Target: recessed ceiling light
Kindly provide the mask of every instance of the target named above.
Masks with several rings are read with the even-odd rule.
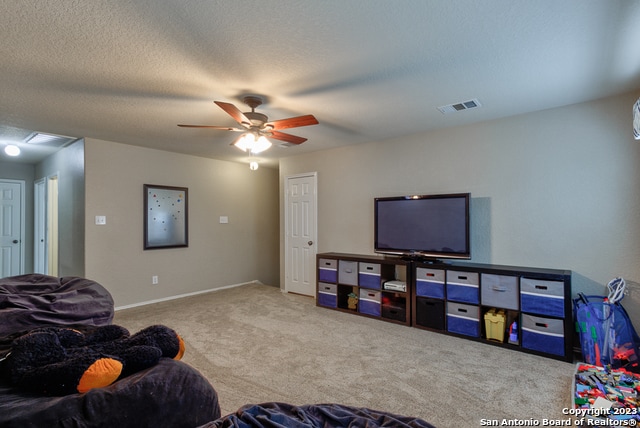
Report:
[[[18,156],[21,152],[20,148],[18,146],[14,145],[7,145],[4,150],[7,155],[12,156]]]

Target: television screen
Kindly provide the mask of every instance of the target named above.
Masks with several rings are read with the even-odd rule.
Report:
[[[376,252],[382,253],[431,258],[452,258],[467,259],[471,257],[470,248],[469,211],[470,193],[461,194],[405,196],[380,198],[375,198],[375,227],[374,248]]]

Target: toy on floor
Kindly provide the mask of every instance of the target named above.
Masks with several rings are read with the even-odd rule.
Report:
[[[576,328],[580,342],[583,358],[586,363],[598,366],[606,366],[611,365],[612,369],[623,368],[640,374],[640,339],[625,309],[619,302],[624,298],[626,287],[624,279],[618,277],[610,281],[607,286],[609,290],[608,296],[587,296],[582,293],[578,293],[578,297],[573,300]]]
[[[87,392],[91,389],[107,386],[119,379],[157,364],[161,356],[179,360],[184,352],[184,343],[175,331],[165,326],[159,325],[150,326],[133,335],[125,328],[115,325],[106,325],[90,330],[85,333],[68,327],[47,327],[34,330],[14,340],[12,344],[11,352],[6,361],[9,379],[16,386],[28,391],[50,395],[62,395]]]
[[[613,369],[609,367],[603,367],[582,363],[577,363],[573,382],[574,402],[573,409],[579,409],[571,413],[589,419],[584,425],[635,426],[640,417],[639,407],[640,403],[640,375],[623,369]],[[602,421],[606,419],[621,421],[634,420],[630,423],[618,423]]]

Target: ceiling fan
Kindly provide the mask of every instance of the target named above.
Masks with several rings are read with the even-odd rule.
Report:
[[[210,125],[197,125],[177,124],[181,127],[206,128],[244,133],[232,144],[244,151],[248,151],[254,154],[268,149],[271,145],[266,137],[297,145],[307,141],[307,139],[279,131],[283,129],[314,125],[319,123],[313,115],[306,115],[273,121],[269,121],[265,114],[255,112],[255,108],[263,104],[263,100],[260,96],[251,95],[243,97],[243,102],[251,108],[251,112],[241,112],[234,104],[218,101],[213,101],[235,120],[242,128],[234,127]]]

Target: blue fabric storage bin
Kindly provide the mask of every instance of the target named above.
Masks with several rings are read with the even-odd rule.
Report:
[[[337,260],[329,259],[320,259],[318,269],[318,276],[320,281],[337,283]]]
[[[564,290],[564,282],[560,281],[552,281],[538,280],[527,278],[521,278],[520,304],[522,312],[526,312],[563,318],[565,301]]]
[[[372,289],[381,289],[381,279],[380,275],[376,275],[364,273],[359,273],[359,286]]]
[[[332,271],[327,269],[322,269],[322,267],[319,271],[319,278],[321,281],[332,282],[336,282],[337,280],[337,271],[335,270]]]
[[[337,307],[337,296],[323,293],[319,293],[318,298],[318,303],[323,306],[335,308]]]
[[[564,298],[551,298],[540,295],[533,295],[521,294],[521,311],[528,312],[544,315],[563,317],[564,315]]]
[[[474,272],[447,271],[446,278],[446,286],[447,300],[466,303],[479,304],[479,274]]]
[[[421,268],[416,268],[416,295],[419,296],[441,299],[445,299],[445,275],[444,270]]]
[[[524,348],[555,355],[565,355],[564,343],[564,325],[563,320],[538,317],[526,314],[522,314],[522,347]]]
[[[447,302],[447,330],[450,332],[475,337],[479,337],[479,307],[475,306],[460,304],[451,302]]]
[[[364,287],[374,289],[380,289],[382,281],[381,278],[381,265],[374,263],[367,263],[359,262],[359,270],[358,283],[360,287]]]
[[[467,303],[478,304],[479,300],[478,286],[470,286],[454,284],[447,283],[446,290],[448,300]]]
[[[381,295],[380,291],[375,291],[364,289],[360,289],[359,296],[358,307],[358,311],[361,313],[376,316],[381,316]]]
[[[416,280],[416,295],[418,296],[435,298],[440,299],[445,299],[445,294],[444,283],[439,283],[423,280]]]
[[[318,283],[318,294],[317,298],[318,304],[323,306],[335,308],[337,307],[337,288],[336,284],[332,284]]]

